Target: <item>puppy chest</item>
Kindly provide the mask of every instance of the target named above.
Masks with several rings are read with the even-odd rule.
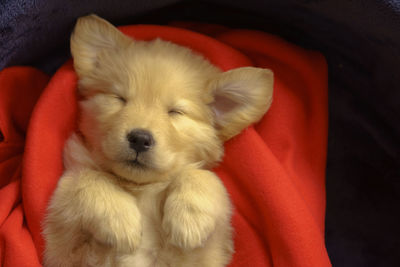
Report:
[[[139,247],[129,260],[132,266],[160,266],[164,266],[161,258],[162,250],[166,250],[166,244],[165,235],[162,229],[162,224],[163,204],[165,200],[165,189],[167,184],[156,185],[146,186],[142,189],[131,190],[137,201],[137,205],[141,214],[142,236],[141,242]]]

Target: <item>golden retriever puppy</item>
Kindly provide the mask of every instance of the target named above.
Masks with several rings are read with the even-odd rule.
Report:
[[[201,56],[186,48],[160,39],[148,42],[132,40],[100,17],[92,15],[79,19],[71,39],[71,50],[74,61],[74,67],[79,78],[80,110],[79,132],[72,135],[66,144],[64,154],[65,170],[52,197],[44,225],[45,246],[44,266],[134,266],[141,267],[170,266],[210,267],[225,266],[230,262],[233,251],[232,230],[230,224],[232,208],[227,192],[219,178],[208,169],[222,159],[224,141],[236,135],[250,124],[259,120],[270,106],[272,95],[273,75],[270,70],[248,67],[222,72]]]

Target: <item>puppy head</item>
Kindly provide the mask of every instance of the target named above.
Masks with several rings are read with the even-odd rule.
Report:
[[[86,140],[89,149],[104,168],[118,175],[139,183],[147,183],[167,179],[175,172],[190,165],[198,167],[209,167],[219,161],[223,153],[223,141],[233,137],[250,124],[259,120],[269,107],[272,99],[272,86],[273,74],[268,70],[248,67],[222,72],[202,57],[183,47],[159,39],[149,42],[135,41],[119,32],[114,26],[96,16],[92,15],[79,19],[71,39],[71,50],[74,61],[74,67],[79,79],[79,91],[82,97],[80,102],[81,110],[80,129]]]

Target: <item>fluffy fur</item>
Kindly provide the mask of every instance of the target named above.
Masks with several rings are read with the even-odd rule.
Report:
[[[79,19],[71,39],[71,50],[79,83],[81,113],[78,133],[72,135],[66,144],[64,154],[65,170],[51,200],[44,226],[45,245],[44,266],[132,266],[145,267],[166,266],[215,267],[228,265],[233,252],[232,231],[230,223],[232,209],[226,189],[216,175],[207,169],[219,162],[223,154],[223,142],[236,135],[247,126],[259,120],[271,105],[273,76],[270,70],[248,67],[222,72],[199,55],[186,48],[159,39],[148,42],[136,41],[124,35],[110,24],[96,16],[92,15]],[[153,136],[154,143],[149,150],[140,153],[130,147],[129,133],[137,129],[145,130]]]

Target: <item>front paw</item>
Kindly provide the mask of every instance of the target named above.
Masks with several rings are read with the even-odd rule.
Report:
[[[164,215],[162,225],[163,229],[167,236],[169,242],[174,245],[184,249],[192,249],[203,246],[204,244],[215,228],[215,217],[203,209],[205,208],[200,205],[196,205],[195,201],[187,199],[188,195],[179,195],[179,193],[172,193],[166,200],[164,208]]]
[[[139,245],[141,240],[142,232],[141,220],[139,212],[132,212],[130,213],[121,213],[108,216],[98,223],[98,228],[93,235],[96,241],[104,245],[111,247],[120,253],[124,254],[128,254],[132,253],[137,249]]]

